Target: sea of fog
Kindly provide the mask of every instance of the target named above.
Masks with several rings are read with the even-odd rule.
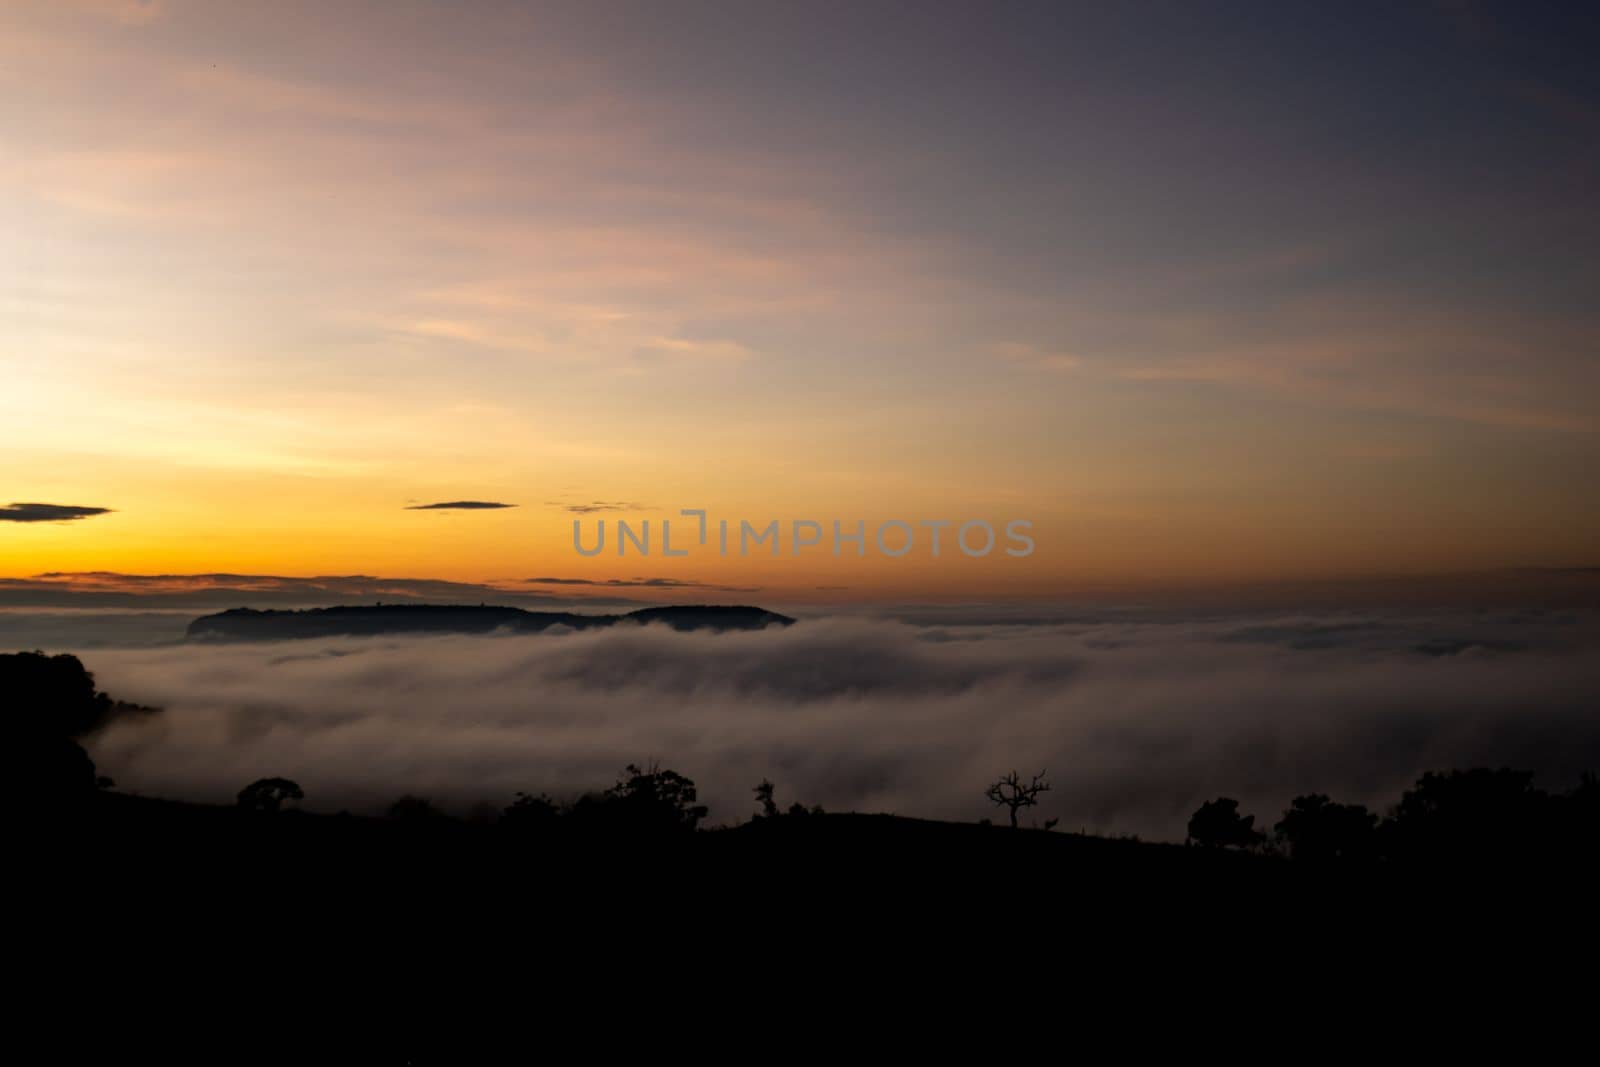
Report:
[[[754,810],[751,788],[765,777],[777,784],[779,802],[966,820],[993,815],[983,788],[1004,771],[1047,772],[1054,788],[1031,814],[1077,829],[1175,839],[1200,800],[1226,793],[1269,825],[1295,794],[1315,791],[1384,809],[1424,770],[1487,764],[1534,769],[1545,787],[1565,787],[1600,761],[1600,618],[1589,612],[1180,616],[1153,612],[1000,615],[907,612],[897,618],[819,615],[787,629],[727,634],[679,633],[657,627],[524,636],[375,638],[230,645],[180,644],[188,613],[11,613],[0,616],[3,646],[77,652],[113,697],[161,707],[159,715],[118,721],[87,743],[95,762],[126,791],[225,803],[249,780],[277,774],[299,781],[313,810],[377,811],[402,793],[420,794],[457,813],[505,805],[518,790],[565,795],[610,784],[624,763],[658,761],[695,779],[716,823],[741,820]]]

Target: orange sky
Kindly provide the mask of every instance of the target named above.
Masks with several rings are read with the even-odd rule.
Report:
[[[1003,84],[943,37],[908,55],[818,51],[832,82],[792,72],[777,33],[731,44],[737,63],[693,26],[596,25],[573,5],[210,5],[103,0],[0,8],[0,501],[111,508],[75,522],[0,522],[0,578],[64,571],[410,575],[472,581],[659,576],[839,597],[1064,595],[1089,586],[1591,564],[1600,540],[1594,310],[1529,280],[1518,241],[1547,249],[1541,278],[1573,279],[1560,242],[1588,205],[1540,187],[1573,131],[1521,146],[1530,169],[1490,176],[1507,234],[1473,206],[1480,192],[1391,153],[1359,169],[1348,144],[1286,143],[1257,101],[1202,86],[1219,129],[1250,144],[1194,145],[1191,123],[1090,64],[1046,87]],[[744,520],[1030,519],[1037,548],[1029,558],[850,557],[583,559],[571,550],[571,504],[622,501],[654,524],[688,506]],[[407,511],[410,505],[466,499],[515,503],[511,510]],[[954,103],[967,83],[995,108],[965,117]],[[1486,159],[1501,160],[1498,124],[1476,132]],[[1286,159],[1327,183],[1304,189]],[[1146,145],[1161,145],[1173,167],[1152,167]],[[1264,187],[1233,199],[1247,171]]]

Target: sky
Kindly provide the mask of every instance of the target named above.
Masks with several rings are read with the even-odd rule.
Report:
[[[186,3],[181,0],[0,1],[0,580],[107,584],[120,575],[386,576],[571,593],[629,581],[660,596],[864,599],[1058,597],[1092,589],[1594,567],[1600,538],[1600,293],[1600,80],[1595,13],[1565,4],[575,3]],[[572,523],[675,521],[686,507],[749,522],[1030,521],[1031,556],[833,556],[825,545],[793,557],[583,558],[572,549]]]

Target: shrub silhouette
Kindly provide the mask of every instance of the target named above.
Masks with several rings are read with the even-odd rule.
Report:
[[[267,813],[278,813],[284,801],[298,801],[304,799],[304,794],[299,785],[291,780],[279,777],[259,779],[242,789],[237,796],[237,806],[244,810]]]
[[[1322,794],[1297,796],[1274,828],[1278,836],[1287,844],[1290,856],[1295,859],[1317,861],[1366,858],[1373,854],[1378,817],[1363,806],[1339,804]]]
[[[1241,816],[1238,812],[1238,802],[1231,798],[1221,797],[1203,804],[1189,819],[1187,830],[1189,840],[1204,847],[1215,848],[1250,848],[1264,842],[1264,835],[1254,829],[1254,815]]]

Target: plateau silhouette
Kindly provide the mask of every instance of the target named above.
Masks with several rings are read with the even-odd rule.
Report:
[[[626,625],[662,624],[679,631],[747,631],[794,624],[795,619],[754,606],[687,605],[646,608],[623,614],[595,614],[533,611],[505,606],[378,604],[370,606],[341,606],[291,610],[265,610],[238,608],[198,618],[187,627],[188,640],[212,642],[255,641],[400,634],[445,634],[536,633],[554,629],[587,630]]]

